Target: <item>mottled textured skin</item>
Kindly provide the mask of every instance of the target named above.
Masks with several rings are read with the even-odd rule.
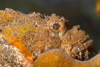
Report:
[[[1,20],[0,24],[0,28],[3,32],[10,43],[19,49],[28,59],[31,64],[33,64],[33,63],[38,56],[42,53],[46,51],[51,49],[55,49],[57,48],[61,49],[67,54],[74,58],[82,60],[85,56],[85,59],[88,59],[88,53],[93,51],[93,40],[88,40],[89,36],[84,32],[86,31],[81,30],[79,25],[75,26],[71,29],[69,29],[69,25],[67,20],[64,19],[64,17],[60,17],[54,14],[53,14],[50,16],[43,16],[39,13],[23,14],[21,12],[17,12],[11,9],[5,9],[5,11],[0,11],[0,20]],[[91,47],[91,51],[90,49]]]

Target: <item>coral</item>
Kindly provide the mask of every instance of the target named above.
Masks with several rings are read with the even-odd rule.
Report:
[[[44,53],[39,56],[38,57],[35,61],[33,65],[33,67],[100,67],[100,55],[97,55],[93,58],[87,61],[82,61],[76,60],[67,55],[66,56],[66,52],[65,54],[61,49],[54,49],[50,50]]]

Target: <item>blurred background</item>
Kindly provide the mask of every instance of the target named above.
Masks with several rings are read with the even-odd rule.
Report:
[[[52,15],[50,14],[54,13],[60,16],[64,16],[68,21],[69,19],[70,28],[71,28],[75,25],[80,25],[81,27],[81,29],[85,30],[87,34],[89,34],[91,39],[95,40],[94,41],[94,52],[97,53],[100,49],[100,0],[0,0],[0,10],[4,10],[6,8],[11,8],[15,10],[20,11],[27,14],[30,13],[35,12],[33,11],[38,12],[39,12],[43,15]]]

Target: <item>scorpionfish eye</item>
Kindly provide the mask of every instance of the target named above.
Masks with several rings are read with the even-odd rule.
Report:
[[[62,17],[57,16],[54,14],[52,14],[49,18],[48,24],[49,28],[51,31],[51,32],[55,33],[59,33],[60,36],[66,32],[69,28],[69,25],[67,20],[66,20]]]
[[[54,24],[53,27],[53,29],[58,30],[60,26],[59,24]]]
[[[59,32],[62,31],[62,30],[64,26],[65,25],[61,22],[51,22],[50,25],[50,29],[55,32]]]

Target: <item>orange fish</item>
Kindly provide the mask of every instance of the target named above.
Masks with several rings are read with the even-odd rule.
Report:
[[[58,49],[58,48],[62,50],[67,54],[73,58],[81,60],[86,59],[87,61],[88,57],[88,54],[93,51],[93,40],[89,39],[89,35],[86,34],[85,31],[81,30],[79,25],[75,26],[74,25],[72,29],[69,29],[68,19],[67,21],[64,17],[60,17],[55,14],[53,14],[50,16],[43,16],[39,13],[35,13],[35,12],[31,14],[24,14],[20,12],[17,12],[11,9],[8,9],[8,8],[4,11],[0,11],[0,20],[2,20],[2,22],[0,22],[1,25],[0,25],[3,29],[2,30],[9,42],[20,50],[25,56],[30,64],[34,64],[34,62],[37,58],[40,55],[48,50],[54,49]],[[62,61],[64,60],[60,60],[58,61]],[[78,66],[77,64],[74,65]],[[70,63],[72,62],[70,61],[69,61]],[[82,64],[86,65],[83,63],[82,63]],[[56,60],[58,59],[53,59]],[[55,63],[57,64],[56,61]],[[42,63],[42,60],[41,61]],[[53,63],[53,60],[52,61]],[[76,61],[75,62],[76,64]]]

